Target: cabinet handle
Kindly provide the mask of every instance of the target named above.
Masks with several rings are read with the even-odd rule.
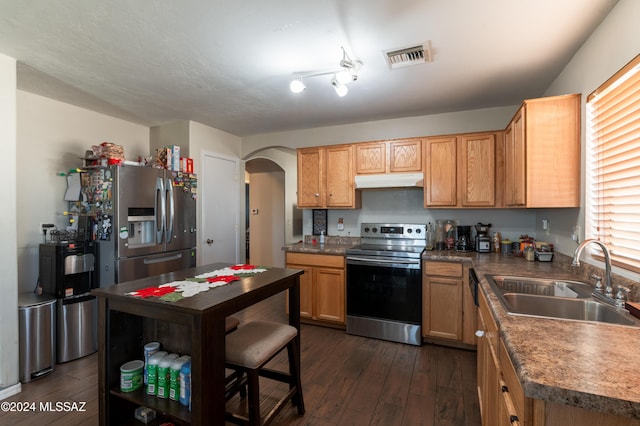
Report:
[[[319,197],[321,195],[319,193],[315,193],[314,195],[315,197]]]
[[[480,337],[484,337],[485,335],[485,331],[481,330],[478,330],[475,332],[475,336]]]
[[[502,392],[508,394],[503,396],[504,400],[508,413],[512,413],[516,412],[516,410],[510,395],[509,395],[509,390],[506,384],[503,379],[500,379],[500,388]],[[520,425],[519,418],[516,414],[509,414],[509,420],[510,424],[518,426]]]

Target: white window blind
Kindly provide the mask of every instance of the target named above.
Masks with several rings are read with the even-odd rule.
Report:
[[[613,264],[640,273],[640,54],[587,98],[587,195],[587,217],[588,235],[603,242],[609,247]]]

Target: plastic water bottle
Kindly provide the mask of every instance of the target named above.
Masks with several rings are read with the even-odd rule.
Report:
[[[180,400],[179,399],[180,393],[180,382],[179,378],[181,369],[184,364],[190,360],[190,356],[184,355],[174,360],[170,367],[169,374],[169,399],[176,401]]]
[[[189,359],[181,368],[179,377],[180,389],[180,396],[179,400],[181,404],[189,407],[189,410],[191,410],[191,362]]]
[[[157,398],[167,398],[169,391],[169,373],[170,365],[178,358],[178,354],[169,354],[161,359],[158,364],[157,371],[158,378],[157,383]]]
[[[150,357],[149,362],[147,368],[147,394],[152,395],[157,395],[158,373],[158,365],[161,359],[169,354],[165,351],[159,351]]]

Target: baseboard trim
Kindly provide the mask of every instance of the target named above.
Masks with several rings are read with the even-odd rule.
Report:
[[[0,388],[0,400],[3,400],[17,394],[21,392],[21,383],[17,383],[17,384],[3,388]]]

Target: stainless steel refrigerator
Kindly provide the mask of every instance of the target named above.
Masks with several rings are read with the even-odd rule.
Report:
[[[83,179],[82,186],[91,188],[83,194],[94,198],[88,202],[99,212],[93,225],[94,236],[98,243],[98,276],[100,287],[196,266],[196,221],[195,176],[156,168],[124,165],[92,170]]]

